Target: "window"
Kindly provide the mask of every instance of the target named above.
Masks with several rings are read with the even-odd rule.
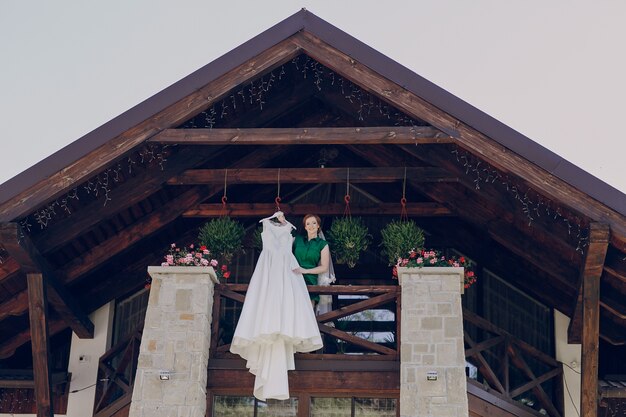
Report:
[[[298,398],[291,398],[285,401],[269,400],[265,402],[260,401],[253,397],[241,396],[229,396],[215,395],[213,403],[213,417],[258,417],[265,416],[296,417],[298,409]]]
[[[117,303],[115,307],[115,314],[113,336],[113,345],[119,342],[139,328],[143,326],[148,303],[149,291],[143,288],[142,290]]]
[[[323,397],[311,397],[309,417],[396,417],[397,399],[391,398]],[[242,396],[215,395],[213,403],[213,410],[212,417],[259,417],[264,416],[297,417],[299,398],[293,397],[285,401],[269,400],[265,402],[257,400],[253,397]]]

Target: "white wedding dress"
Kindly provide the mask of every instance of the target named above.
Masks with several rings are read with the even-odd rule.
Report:
[[[254,396],[263,401],[269,398],[284,400],[289,398],[288,371],[295,369],[294,360],[294,353],[315,351],[322,347],[322,341],[303,276],[292,271],[299,266],[292,252],[292,226],[289,222],[277,223],[268,218],[261,220],[263,227],[262,238],[263,248],[250,281],[242,311],[229,350],[247,360],[246,366],[255,377]],[[283,214],[278,212],[272,218]]]

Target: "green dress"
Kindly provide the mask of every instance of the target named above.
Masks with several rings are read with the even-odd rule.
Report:
[[[321,258],[321,251],[328,245],[327,241],[318,237],[308,240],[308,237],[299,234],[295,236],[293,247],[294,255],[301,268],[306,269],[314,268],[318,266]],[[317,274],[303,274],[305,281],[307,285],[317,285]],[[319,295],[311,296],[311,299],[317,302],[319,301]]]

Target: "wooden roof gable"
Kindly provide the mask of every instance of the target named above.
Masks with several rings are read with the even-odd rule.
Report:
[[[324,144],[341,146],[337,169],[325,171],[322,183],[337,183],[348,166],[370,186],[363,189],[383,205],[394,202],[387,189],[375,185],[399,180],[398,167],[408,166],[408,185],[417,195],[416,215],[434,217],[456,215],[451,219],[428,221],[428,226],[496,272],[509,275],[516,285],[574,318],[582,317],[585,277],[610,290],[597,302],[602,303],[602,336],[616,344],[626,341],[626,308],[620,297],[626,294],[626,196],[308,12],[303,10],[125,113],[0,186],[0,222],[12,224],[36,217],[42,226],[28,237],[60,284],[69,289],[65,305],[74,305],[67,299],[81,295],[81,308],[65,308],[66,317],[52,317],[51,334],[83,319],[81,311],[89,311],[141,284],[147,264],[157,262],[167,241],[185,232],[188,219],[216,208],[202,205],[223,191],[222,175],[231,171],[230,184],[241,184],[232,191],[255,211],[259,202],[274,199],[273,169],[294,167],[285,192],[301,196],[315,179],[305,178],[305,169],[317,167]],[[354,116],[355,104],[341,101],[346,96],[329,90],[317,93],[313,85],[294,81],[278,90],[273,106],[261,114],[244,107],[228,110],[236,115],[220,125],[193,127],[195,120],[210,118],[209,109],[234,97],[241,86],[259,80],[302,56],[322,65],[326,71],[357,87],[374,105],[391,107],[404,124],[386,123],[382,113],[367,123]],[[28,307],[24,276],[27,264],[40,256],[24,257],[16,242],[20,233],[9,227],[1,242],[8,254],[0,268],[0,330],[10,329],[13,335],[1,330],[0,358],[30,339],[24,314]],[[104,200],[75,202],[73,188],[83,193],[106,192]],[[62,213],[53,219],[47,205],[53,200]],[[582,327],[575,319],[571,338],[579,337]],[[116,175],[124,178],[116,184],[110,179]],[[247,181],[257,185],[252,193]],[[291,66],[285,77],[296,73]]]

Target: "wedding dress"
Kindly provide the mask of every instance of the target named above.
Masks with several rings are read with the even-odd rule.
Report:
[[[322,341],[304,280],[302,274],[292,271],[300,267],[292,253],[292,238],[291,231],[295,227],[285,220],[281,212],[276,212],[272,217],[260,220],[263,225],[262,239],[263,248],[250,281],[241,315],[238,322],[230,348],[231,352],[239,355],[247,361],[246,366],[255,377],[254,396],[261,400],[271,398],[283,400],[289,398],[288,371],[295,369],[294,353],[315,351],[322,347]],[[272,221],[279,218],[280,222]]]

